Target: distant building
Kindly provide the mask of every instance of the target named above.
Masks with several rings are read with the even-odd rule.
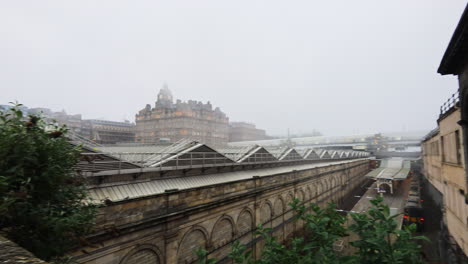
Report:
[[[89,130],[89,138],[93,141],[97,143],[104,144],[111,144],[127,142],[135,142],[135,125],[127,121],[125,122],[119,122],[104,120],[83,120],[83,134],[86,136]]]
[[[266,135],[266,131],[261,129],[255,128],[257,127],[253,124],[244,122],[230,122],[229,125],[229,142],[245,141],[260,140],[267,139],[270,138]]]
[[[64,110],[60,112],[54,112],[47,108],[31,108],[26,111],[31,114],[42,114],[51,120],[53,120],[62,125],[66,125],[70,132],[83,138],[101,144],[111,144],[127,142],[135,142],[135,124],[128,122],[120,122],[104,120],[97,120],[93,119],[87,120],[82,118],[80,114],[71,115],[66,113]]]
[[[224,145],[228,142],[228,118],[217,106],[214,110],[209,102],[205,104],[201,102],[190,100],[186,102],[178,100],[173,104],[173,97],[171,92],[165,84],[158,94],[154,109],[148,104],[136,114],[136,141],[140,143],[156,143],[169,141],[174,142],[182,139],[187,138],[211,145],[215,146]]]
[[[50,109],[46,108],[30,108],[26,111],[30,114],[41,114],[50,119],[50,120],[54,120],[58,123],[62,125],[66,125],[69,130],[77,134],[82,134],[82,118],[81,114],[77,114],[73,115],[67,114],[64,109],[60,112],[54,112]]]

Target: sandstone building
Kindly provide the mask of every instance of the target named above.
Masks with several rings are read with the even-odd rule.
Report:
[[[172,94],[166,84],[159,92],[154,108],[149,104],[143,109],[136,114],[136,142],[143,143],[175,142],[184,139],[191,139],[215,146],[224,145],[228,142],[228,128],[229,118],[217,106],[214,110],[210,102],[204,103],[191,100],[184,102],[177,100],[174,104]]]
[[[229,142],[259,140],[268,139],[268,137],[265,130],[259,129],[253,124],[244,122],[230,122],[229,125]]]
[[[128,122],[120,122],[104,120],[90,119],[82,119],[81,114],[69,115],[65,111],[55,112],[47,108],[25,108],[25,112],[32,114],[42,114],[51,120],[55,120],[59,125],[66,125],[70,132],[71,138],[76,136],[99,144],[111,144],[127,142],[135,142],[135,124]]]
[[[89,131],[89,136],[91,140],[97,143],[104,144],[111,144],[129,142],[135,142],[135,124],[128,122],[120,122],[105,120],[100,120],[92,119],[90,120],[83,120],[83,127],[84,129],[88,128],[90,132]]]
[[[455,93],[441,108],[438,120],[438,127],[427,136],[423,142],[423,149],[424,175],[430,184],[434,200],[439,201],[443,214],[443,229],[441,241],[448,246],[447,256],[444,256],[448,263],[466,263],[468,253],[468,179],[467,175],[468,153],[468,60],[467,54],[468,48],[467,34],[468,30],[468,6],[467,6],[444,55],[438,71],[442,75],[450,74],[457,75],[459,79],[459,93]]]

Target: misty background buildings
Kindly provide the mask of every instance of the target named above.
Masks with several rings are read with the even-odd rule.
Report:
[[[67,114],[65,110],[55,112],[48,108],[30,108],[22,106],[24,112],[30,114],[41,114],[51,120],[55,120],[59,125],[65,125],[73,135],[100,144],[132,143],[157,144],[173,143],[185,139],[195,140],[213,146],[225,146],[228,142],[261,140],[273,138],[267,135],[265,130],[256,128],[255,124],[244,122],[229,122],[228,116],[218,107],[213,108],[210,102],[204,103],[200,101],[190,100],[184,102],[179,99],[174,100],[172,93],[165,83],[157,95],[153,108],[149,103],[135,115],[135,122],[127,120],[123,122],[93,119],[83,119],[81,114]],[[10,105],[0,105],[0,109],[12,107]]]

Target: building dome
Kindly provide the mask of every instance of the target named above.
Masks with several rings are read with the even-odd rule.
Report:
[[[165,83],[158,93],[158,95],[156,103],[156,107],[169,107],[172,105],[173,101],[173,97],[171,92],[169,89],[167,84]]]

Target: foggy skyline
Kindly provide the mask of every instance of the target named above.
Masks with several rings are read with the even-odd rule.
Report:
[[[244,121],[253,123],[270,134],[302,133],[318,130],[325,135],[337,135],[408,130],[429,130],[435,127],[440,105],[454,93],[458,84],[455,77],[437,75],[437,68],[467,1],[370,1],[298,1],[293,3],[284,1],[171,1],[164,2],[142,1],[79,1],[73,2],[51,1],[4,1],[0,10],[0,69],[1,105],[16,100],[29,107],[46,107],[56,111],[64,109],[71,114],[82,114],[84,119],[97,118],[121,121],[126,118],[133,122],[135,114],[147,104],[154,105],[159,90],[166,81],[175,99],[207,101],[227,114],[231,121]]]

